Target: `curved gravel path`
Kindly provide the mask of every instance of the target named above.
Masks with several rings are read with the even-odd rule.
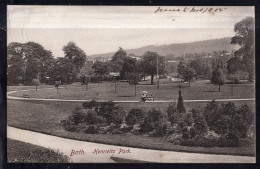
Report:
[[[67,99],[50,99],[32,98],[25,98],[13,96],[10,96],[9,94],[18,92],[27,91],[31,91],[29,90],[20,90],[18,91],[13,91],[7,92],[7,99],[14,100],[21,100],[38,101],[47,101],[64,102],[82,102],[91,101],[91,100]],[[243,99],[216,99],[215,101],[221,102],[232,101],[252,101],[256,99],[254,98],[247,98]],[[153,101],[146,101],[146,103],[166,103],[175,102],[178,100],[157,100]],[[133,100],[129,100],[125,101],[121,100],[115,100],[112,102],[121,103],[136,103],[141,102],[143,101]],[[208,102],[213,100],[205,99],[207,100],[183,100],[183,102]],[[55,89],[53,88],[44,88],[47,89]],[[105,100],[98,100],[101,101],[107,101]],[[44,90],[42,89],[37,89],[40,90]],[[35,89],[30,89],[33,90]]]

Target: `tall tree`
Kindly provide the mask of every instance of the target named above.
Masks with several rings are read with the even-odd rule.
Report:
[[[57,80],[60,81],[67,83],[68,83],[76,77],[77,71],[73,64],[69,59],[62,57],[58,57],[56,60],[56,64],[54,70],[54,80],[57,81]]]
[[[230,58],[227,62],[227,73],[230,74],[235,74],[238,70],[242,69],[243,64],[241,60],[240,61],[239,57],[234,57]]]
[[[255,49],[254,36],[254,26],[255,28],[254,18],[252,17],[246,17],[246,18],[242,20],[234,25],[234,30],[236,33],[236,34],[231,40],[231,44],[233,44],[241,46],[237,51],[235,51],[234,55],[240,58],[241,58],[242,62],[245,66],[244,65],[244,69],[249,75],[249,81],[251,82],[253,81],[254,69],[254,53]]]
[[[24,44],[16,43],[16,42],[8,45],[8,61],[9,61],[8,65],[13,71],[14,66],[18,66],[19,68],[19,77],[22,73],[23,75],[23,82],[26,84],[31,84],[32,79],[37,78],[42,82],[43,82],[45,77],[47,76],[47,72],[49,71],[49,62],[53,60],[53,56],[51,52],[45,49],[40,44],[33,42],[29,42]],[[14,76],[11,74],[7,74],[11,77]]]
[[[8,83],[11,84],[16,84],[23,83],[25,68],[25,60],[23,56],[22,49],[22,45],[21,43],[13,42],[14,43],[10,43],[7,48],[7,65]]]
[[[211,68],[209,64],[204,60],[206,59],[199,58],[195,58],[190,62],[189,66],[195,70],[197,75],[195,76],[203,79],[209,79],[211,74]]]
[[[83,65],[83,66],[81,70],[80,71],[79,77],[80,75],[80,77],[86,75],[92,75],[94,72],[93,68],[92,70],[93,63],[87,62]]]
[[[127,54],[125,50],[120,47],[119,46],[119,50],[113,55],[111,62],[111,71],[116,72],[120,72],[122,71],[122,67],[124,63],[127,56]]]
[[[191,65],[187,65],[183,62],[179,62],[181,63],[179,64],[177,69],[179,74],[183,77],[184,80],[189,82],[189,86],[190,86],[190,82],[191,80],[195,75],[195,69],[190,66]]]
[[[184,74],[185,68],[186,67],[184,62],[182,61],[181,60],[177,68],[178,73],[182,76]]]
[[[123,63],[121,73],[120,71],[120,76],[124,78],[126,78],[128,75],[137,71],[137,66],[136,62],[137,63],[136,59],[130,57],[126,57]]]
[[[134,85],[135,87],[135,97],[136,95],[136,87],[138,83],[141,79],[139,74],[137,73],[133,73],[128,75],[128,80],[130,85]]]
[[[28,81],[29,82],[30,82],[32,78],[40,78],[38,79],[42,82],[45,81],[46,74],[48,70],[48,62],[54,58],[51,52],[45,49],[44,48],[44,47],[37,43],[33,42],[29,42],[25,44],[24,45],[24,49],[25,59],[27,60],[26,77]]]
[[[214,69],[216,70],[213,70],[212,74],[212,78],[210,80],[212,84],[217,85],[219,86],[219,92],[220,90],[220,86],[222,85],[224,85],[225,81],[225,76],[222,69],[218,68]]]
[[[183,75],[182,75],[184,78],[184,80],[189,82],[189,86],[190,86],[190,82],[191,80],[195,75],[195,70],[194,69],[190,67],[186,67],[184,70]]]
[[[144,70],[144,73],[148,75],[151,75],[151,84],[153,84],[154,76],[157,72],[157,56],[158,58],[158,71],[159,75],[165,73],[165,64],[164,57],[160,56],[155,52],[152,52],[148,51],[144,53],[143,58],[143,62],[142,62]]]
[[[66,46],[64,46],[62,50],[64,51],[65,57],[66,58],[70,60],[75,67],[78,74],[80,71],[80,70],[83,66],[86,61],[86,57],[87,57],[84,51],[76,45],[77,44],[73,42],[69,42]]]

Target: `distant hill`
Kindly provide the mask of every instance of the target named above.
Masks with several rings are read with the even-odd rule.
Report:
[[[200,41],[199,41],[187,43],[174,44],[164,45],[158,45],[157,48],[157,53],[163,56],[167,56],[176,57],[186,53],[200,53],[204,52],[209,53],[214,51],[225,50],[229,51],[238,49],[238,46],[230,44],[231,40],[231,37],[230,37],[225,38]],[[150,46],[146,46],[139,48],[126,50],[127,54],[133,54],[139,56],[143,55],[146,51],[156,51],[155,45],[148,45]],[[112,57],[116,51],[112,53],[98,54],[88,56],[91,58],[101,57],[112,58]]]

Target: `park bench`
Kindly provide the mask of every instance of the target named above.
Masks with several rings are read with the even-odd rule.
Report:
[[[23,98],[29,98],[31,97],[27,94],[23,94]]]
[[[145,101],[153,101],[154,103],[154,97],[152,96],[147,96],[145,99]]]

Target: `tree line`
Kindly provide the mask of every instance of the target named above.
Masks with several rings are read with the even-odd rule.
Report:
[[[93,64],[86,64],[87,56],[85,52],[77,46],[74,42],[70,42],[63,47],[64,57],[54,57],[51,51],[45,49],[40,44],[33,42],[23,43],[13,42],[8,45],[8,52],[7,61],[8,67],[7,71],[8,75],[8,82],[10,85],[17,84],[22,84],[27,85],[32,84],[33,79],[38,79],[40,83],[54,83],[56,81],[61,81],[64,83],[71,83],[77,80],[80,75],[84,82],[85,75],[92,76],[92,80],[96,79],[98,81],[107,78],[111,80],[116,78],[121,79],[128,80],[130,84],[136,85],[141,78],[145,78],[147,76],[151,76],[151,84],[154,84],[154,76],[157,75],[157,66],[159,76],[167,74],[166,63],[166,57],[161,56],[155,52],[147,51],[142,55],[140,61],[127,55],[126,51],[120,47],[118,51],[116,51],[111,60],[112,61],[102,62],[98,61]],[[235,24],[234,29],[236,34],[232,39],[230,43],[241,46],[238,50],[234,52],[234,56],[227,61],[220,59],[209,64],[206,60],[198,57],[193,54],[195,57],[189,61],[181,60],[177,68],[179,76],[190,84],[190,81],[195,77],[197,78],[210,79],[213,84],[219,85],[219,91],[221,86],[225,83],[226,75],[236,80],[236,76],[242,71],[248,73],[248,81],[253,81],[254,71],[254,50],[255,46],[254,41],[254,20],[252,17],[248,17]],[[219,56],[226,53],[226,50],[221,52],[214,52],[213,56]],[[118,76],[110,76],[111,71],[112,72],[120,75]],[[226,67],[222,66],[227,63]]]
[[[38,79],[40,83],[45,83],[52,82],[59,80],[67,83],[75,81],[77,75],[84,64],[86,60],[86,55],[84,51],[77,46],[74,42],[70,42],[63,47],[64,57],[60,57],[54,58],[52,52],[45,49],[40,44],[33,42],[23,43],[13,42],[8,45],[7,51],[8,50],[7,62],[8,66],[7,71],[9,84],[19,84],[30,85],[34,79]]]
[[[198,56],[206,55],[202,53],[200,54],[189,54],[188,57],[191,58],[191,57],[195,58],[188,61],[181,60],[183,58],[179,58],[181,61],[178,66],[177,70],[179,74],[184,80],[189,82],[189,86],[192,78],[197,77],[195,78],[210,79],[212,83],[219,86],[219,92],[220,90],[220,86],[224,84],[226,79],[232,80],[234,83],[238,83],[240,77],[243,73],[247,73],[248,81],[253,83],[254,75],[254,52],[255,48],[254,37],[254,20],[252,17],[248,17],[236,23],[234,27],[234,30],[236,34],[231,40],[231,44],[241,46],[238,50],[234,52],[234,56],[226,60],[228,58],[224,55],[228,52],[226,51],[216,51],[212,53],[211,59],[205,59]]]
[[[164,57],[157,54],[156,52],[152,52],[148,51],[143,54],[142,59],[138,60],[134,58],[128,56],[125,50],[120,47],[118,51],[114,54],[110,62],[95,62],[92,67],[95,75],[100,76],[105,76],[112,72],[116,72],[119,73],[118,79],[123,79],[128,80],[133,83],[136,83],[132,81],[138,81],[137,79],[145,78],[147,75],[151,76],[151,84],[153,84],[154,78],[157,72],[157,58],[158,60],[158,74],[162,75],[163,74],[165,73],[165,59]]]

